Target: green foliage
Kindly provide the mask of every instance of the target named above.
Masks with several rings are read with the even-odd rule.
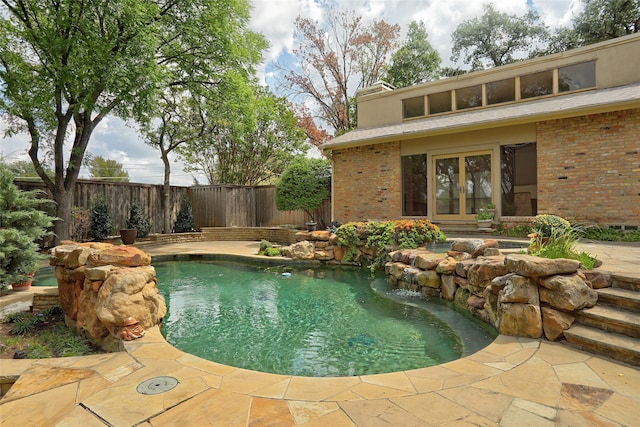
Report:
[[[512,237],[517,237],[524,238],[528,236],[531,232],[531,226],[527,225],[520,225],[513,227],[506,227],[502,224],[498,224],[496,230],[494,230],[493,234],[501,236]]]
[[[578,252],[575,248],[578,238],[582,232],[581,228],[572,226],[567,220],[555,215],[538,215],[534,220],[533,233],[529,235],[531,239],[528,252],[532,255],[552,259],[562,258],[579,260],[585,269],[592,269],[596,263],[596,258],[585,252]]]
[[[103,240],[112,235],[114,229],[111,211],[110,210],[110,204],[103,198],[98,198],[92,207],[89,232],[89,236],[97,240]]]
[[[270,257],[280,256],[280,252],[279,249],[272,247],[268,247],[270,248],[266,248],[264,252],[264,255]]]
[[[597,226],[592,226],[583,228],[583,238],[588,239],[602,241],[636,242],[640,242],[640,230],[626,231],[609,227]]]
[[[101,156],[93,156],[87,155],[84,161],[84,165],[88,167],[91,177],[98,180],[103,180],[113,182],[129,182],[129,173],[123,169],[123,165],[116,161],[111,159],[106,159]]]
[[[151,224],[149,217],[145,213],[141,206],[137,203],[133,203],[130,208],[130,214],[128,219],[126,222],[127,229],[128,228],[137,230],[137,237],[146,237],[149,235]]]
[[[26,352],[27,358],[65,357],[86,355],[92,353],[93,349],[88,340],[72,331],[64,325],[62,310],[58,307],[50,307],[38,313],[17,312],[9,314],[3,319],[3,323],[10,323],[10,335],[1,337],[1,345],[19,348]]]
[[[572,231],[572,227],[569,221],[556,215],[548,214],[542,214],[535,217],[532,224],[532,231],[541,237],[556,237],[568,234]]]
[[[259,247],[259,252],[264,252],[267,248],[271,248],[273,246],[272,243],[268,241],[263,239],[264,240],[261,240]]]
[[[7,117],[7,135],[27,132],[33,148],[30,154],[36,170],[57,202],[57,215],[63,219],[55,225],[58,239],[67,239],[72,200],[67,189],[74,186],[93,131],[106,116],[114,114],[124,119],[153,120],[157,112],[160,93],[183,90],[177,97],[187,97],[186,88],[213,87],[219,83],[221,75],[232,69],[253,77],[255,65],[261,61],[261,52],[267,45],[264,37],[247,29],[250,18],[249,0],[220,1],[212,0],[158,2],[153,0],[63,1],[24,1],[8,0],[0,4],[0,114]],[[42,167],[41,158],[46,150],[54,153],[54,163],[58,165],[54,179],[49,178]]]
[[[478,210],[476,214],[476,219],[479,220],[492,220],[494,217],[494,212],[486,208],[483,207],[479,209]]]
[[[425,25],[422,21],[412,21],[409,25],[407,38],[397,51],[391,56],[391,65],[387,71],[385,79],[387,82],[398,88],[410,86],[437,79],[438,77],[438,71],[441,61],[440,55],[433,47],[428,40],[428,35]]]
[[[362,245],[371,248],[375,248],[375,257],[369,266],[372,270],[384,266],[388,252],[396,248],[407,249],[414,249],[423,244],[434,242],[445,241],[446,237],[438,227],[427,220],[400,220],[398,221],[370,222],[353,222],[341,225],[336,231],[337,245],[347,248],[343,261],[348,262],[354,260],[358,253],[358,247]]]
[[[178,212],[177,217],[173,229],[174,233],[179,233],[190,232],[194,231],[194,221],[191,203],[188,197],[184,195],[181,200],[180,208]]]
[[[275,199],[277,209],[282,210],[303,210],[314,220],[312,211],[319,208],[323,200],[329,196],[330,174],[330,166],[327,160],[323,159],[309,158],[299,156],[293,159],[284,171],[277,183]]]
[[[463,62],[471,65],[474,70],[504,65],[516,61],[519,56],[530,56],[537,44],[545,41],[548,37],[548,31],[537,12],[529,10],[522,16],[511,15],[497,11],[492,4],[488,3],[483,6],[484,12],[480,18],[475,18],[461,22],[452,35],[453,46],[451,59],[456,62],[464,52]]]
[[[0,165],[0,284],[5,285],[25,282],[28,274],[37,270],[37,264],[40,257],[38,253],[39,247],[35,241],[47,234],[47,228],[52,226],[54,218],[39,209],[51,201],[39,197],[41,193],[37,191],[20,191],[13,182],[13,176],[5,167]]]
[[[585,8],[573,19],[574,30],[581,41],[581,46],[615,38],[634,33],[640,32],[640,0],[581,0]]]
[[[202,98],[199,105],[192,108],[200,110],[200,114],[194,114],[203,123],[186,123],[182,126],[189,126],[202,130],[202,134],[179,147],[178,151],[188,164],[184,171],[203,173],[210,184],[222,183],[244,185],[255,185],[275,182],[293,156],[306,153],[307,149],[304,132],[298,127],[297,121],[285,98],[277,97],[266,89],[246,81],[239,75],[225,83],[224,96],[211,99]]]

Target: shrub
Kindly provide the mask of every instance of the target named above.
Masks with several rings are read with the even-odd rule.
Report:
[[[187,196],[182,196],[181,203],[173,229],[174,233],[179,233],[190,232],[194,231],[194,220],[193,216],[191,203]]]
[[[347,223],[336,229],[337,245],[348,248],[343,259],[348,262],[354,259],[361,242],[366,246],[375,249],[375,258],[368,267],[375,269],[383,266],[388,252],[394,248],[411,249],[416,248],[423,244],[447,240],[446,237],[439,228],[427,220],[401,220],[397,221],[373,222],[364,223],[360,222]]]
[[[9,285],[13,283],[22,283],[26,281],[28,275],[36,270],[40,257],[38,253],[39,247],[35,241],[48,234],[46,229],[52,225],[53,218],[40,209],[50,201],[38,197],[42,193],[38,191],[21,191],[13,182],[14,176],[2,165],[0,171],[0,286]]]
[[[538,215],[534,218],[532,226],[533,232],[537,233],[538,236],[545,237],[559,236],[570,232],[572,229],[570,222],[559,216],[548,214],[541,214],[543,215]]]
[[[596,258],[585,252],[577,252],[575,246],[579,236],[583,232],[580,227],[571,226],[569,222],[563,218],[552,215],[540,215],[535,218],[544,217],[534,225],[535,232],[529,235],[531,238],[529,249],[530,254],[550,259],[565,258],[579,260],[585,269],[591,269],[595,266]]]
[[[319,208],[323,200],[329,196],[330,174],[330,167],[328,162],[324,159],[315,159],[303,157],[295,157],[283,172],[276,185],[276,193],[275,197],[277,210],[304,210],[313,221],[313,211]]]
[[[137,237],[146,237],[149,235],[151,224],[149,217],[145,215],[144,211],[140,205],[135,203],[130,206],[130,214],[128,219],[126,223],[127,228],[133,229],[137,229]]]
[[[97,240],[103,240],[112,235],[114,227],[112,217],[110,210],[110,206],[104,198],[98,198],[94,204],[91,211],[91,218],[89,232],[89,236],[90,236]]]
[[[265,249],[264,254],[269,257],[279,256],[280,254],[280,253],[279,249],[273,247],[269,247]]]

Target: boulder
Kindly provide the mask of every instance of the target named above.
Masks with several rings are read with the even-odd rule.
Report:
[[[467,277],[469,268],[475,264],[476,260],[474,259],[469,259],[465,260],[462,260],[457,262],[455,271],[457,276],[463,277],[465,278]]]
[[[331,235],[330,231],[326,230],[316,230],[318,231],[313,231],[309,234],[311,234],[311,240],[322,241],[326,241],[328,242],[331,236]]]
[[[159,294],[155,284],[155,269],[149,266],[115,271],[104,281],[97,295],[97,300],[95,304],[95,310],[96,316],[107,329],[112,330],[116,327],[121,327],[126,318],[133,317],[145,328],[149,328],[159,323],[166,313],[166,306],[164,300]]]
[[[300,231],[295,234],[295,238],[297,242],[299,242],[311,240],[311,232],[305,231]]]
[[[434,288],[440,288],[442,282],[439,274],[432,270],[428,270],[424,271],[419,269],[414,269],[418,271],[415,277],[417,282],[420,286]]]
[[[601,289],[611,287],[611,282],[612,282],[610,273],[596,270],[584,270],[583,273],[587,279],[591,284],[592,289]]]
[[[111,265],[115,265],[129,267],[149,266],[151,262],[151,256],[137,248],[130,246],[113,246],[113,245],[103,250],[92,251],[88,258],[87,264],[92,267]]]
[[[540,299],[555,308],[567,311],[572,311],[579,310],[586,307],[591,307],[596,304],[598,296],[597,292],[589,287],[577,274],[568,274],[564,275],[557,275],[540,279]]]
[[[573,315],[546,307],[542,307],[543,330],[546,338],[551,341],[555,341],[563,336],[564,331],[568,329],[573,323],[575,319]]]
[[[346,252],[346,249],[347,248],[335,245],[333,246],[334,258],[337,262],[341,262],[343,259]]]
[[[306,240],[304,240],[293,244],[287,247],[287,252],[289,257],[293,259],[311,260],[314,259],[314,244]]]
[[[468,299],[467,302],[467,306],[470,308],[474,308],[479,310],[484,308],[485,303],[485,299],[481,297],[475,295],[471,295]]]
[[[441,275],[441,297],[449,301],[453,301],[455,296],[456,291],[458,287],[456,281],[457,277],[450,275]]]
[[[395,262],[391,263],[387,263],[384,268],[388,271],[387,274],[393,277],[398,280],[402,279],[405,268],[407,267],[406,264],[398,262]]]
[[[499,303],[522,303],[538,305],[540,300],[539,296],[538,287],[531,278],[514,274],[507,276],[506,284],[499,293]]]
[[[575,273],[580,266],[580,262],[575,260],[565,259],[561,258],[557,259],[550,259],[521,254],[511,254],[506,256],[504,262],[506,267],[509,272],[513,272],[523,276],[532,277],[541,277],[559,274]]]
[[[498,330],[500,334],[518,337],[539,338],[542,334],[542,322],[540,306],[532,304],[509,303],[499,304],[498,313]]]
[[[314,257],[314,259],[324,261],[328,261],[334,259],[334,251],[332,247],[328,247],[321,250],[315,250]]]
[[[452,274],[454,273],[456,268],[457,260],[451,257],[447,256],[447,257],[439,262],[437,266],[435,271],[438,273],[443,274]]]
[[[507,272],[504,262],[504,257],[500,256],[496,257],[481,257],[477,258],[475,263],[470,267],[467,273],[467,278],[471,286],[481,289],[483,289],[489,285],[494,278],[505,275]]]
[[[483,244],[485,242],[481,239],[461,239],[453,242],[451,248],[452,251],[461,252],[465,252],[470,254],[474,254]]]
[[[443,259],[445,259],[445,254],[440,254],[428,252],[422,252],[424,253],[417,254],[415,258],[415,266],[424,270],[434,270]]]

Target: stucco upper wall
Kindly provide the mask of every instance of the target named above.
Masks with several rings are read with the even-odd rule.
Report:
[[[587,61],[595,60],[596,68],[596,90],[640,82],[640,34],[634,34],[608,41],[552,55],[519,62],[496,68],[474,72],[451,78],[400,89],[365,95],[358,97],[358,129],[376,127],[404,122],[403,117],[402,101],[406,99],[491,82]]]

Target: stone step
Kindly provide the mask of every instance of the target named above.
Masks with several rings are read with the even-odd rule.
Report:
[[[631,337],[640,338],[640,313],[618,309],[614,307],[605,305],[597,305],[591,308],[581,310],[575,313],[577,323],[584,325],[619,334],[626,335]]]
[[[598,304],[603,303],[617,307],[640,312],[640,292],[636,292],[631,290],[618,288],[606,288],[602,289],[598,289]]]
[[[640,292],[640,278],[624,276],[616,275],[612,275],[611,279],[612,283],[612,287],[615,288],[624,289],[636,292]]]
[[[564,332],[567,343],[582,350],[598,354],[637,366],[640,366],[640,339],[604,331],[594,328],[578,324],[574,324],[573,326]]]

